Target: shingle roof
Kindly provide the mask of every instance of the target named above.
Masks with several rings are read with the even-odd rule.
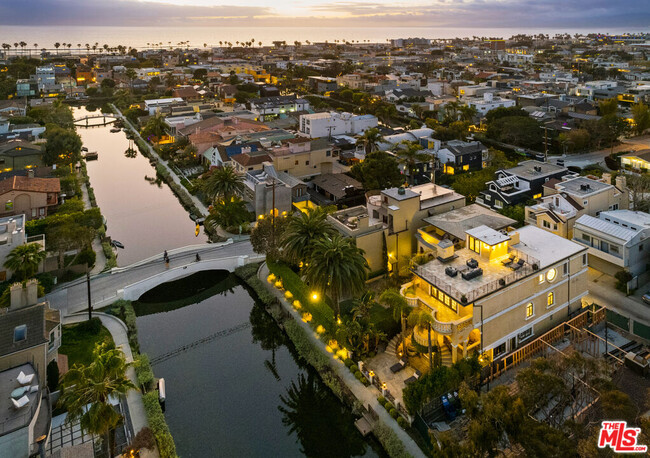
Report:
[[[47,340],[45,336],[45,327],[44,304],[38,304],[33,306],[20,309],[7,311],[5,315],[0,315],[0,356],[2,356],[26,349],[45,343]],[[19,342],[14,342],[14,328],[25,324],[27,328],[26,335],[26,339]]]
[[[15,176],[4,180],[0,181],[0,195],[13,190],[33,192],[42,192],[57,193],[61,190],[59,178],[32,178],[25,176]]]

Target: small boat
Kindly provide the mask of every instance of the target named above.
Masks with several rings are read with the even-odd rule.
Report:
[[[165,410],[165,405],[166,395],[165,382],[164,378],[162,378],[158,380],[158,395],[159,403],[164,413]]]
[[[111,133],[116,133],[121,131],[121,129],[116,127],[112,128],[110,130]]]
[[[81,148],[81,152],[88,152],[88,148],[84,146],[84,147]]]
[[[87,152],[84,156],[84,157],[87,161],[90,160],[97,160],[98,158],[98,152],[94,151],[96,152]]]
[[[116,240],[113,240],[111,243],[114,247],[122,249],[124,249],[124,245],[120,242]]]

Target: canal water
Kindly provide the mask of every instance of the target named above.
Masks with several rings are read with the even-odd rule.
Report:
[[[143,155],[138,151],[136,155],[125,155],[130,143],[124,132],[110,133],[111,125],[87,128],[78,126],[77,131],[88,151],[98,151],[98,161],[87,161],[87,171],[96,197],[97,203],[107,221],[107,234],[124,245],[124,249],[118,250],[118,266],[124,266],[173,248],[206,242],[207,238],[202,231],[199,236],[195,238],[195,225],[187,212],[167,185],[155,180],[155,169]],[[84,107],[73,109],[75,119],[90,115],[99,114],[99,111],[90,112]]]
[[[363,438],[354,425],[354,417],[323,384],[315,371],[300,359],[289,341],[273,320],[233,275],[223,271],[208,271],[158,286],[144,295],[134,303],[141,351],[147,353],[152,361],[154,373],[166,381],[166,417],[180,457],[320,457],[385,456],[377,444]]]

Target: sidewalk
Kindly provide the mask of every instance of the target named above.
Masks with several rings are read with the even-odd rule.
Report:
[[[361,384],[340,360],[336,360],[332,359],[332,368],[360,402],[366,407],[370,406],[378,415],[382,423],[393,430],[393,431],[402,442],[406,451],[414,457],[425,457],[425,455],[416,443],[397,423],[379,403],[377,397],[381,394],[373,387],[368,388]],[[258,272],[259,278],[278,299],[281,305],[291,314],[293,318],[304,330],[312,341],[326,355],[331,359],[331,355],[325,350],[325,345],[307,323],[303,321],[300,315],[286,300],[283,293],[275,288],[271,287],[267,281],[267,278],[270,272],[265,262]]]
[[[127,329],[124,323],[116,317],[106,314],[98,312],[93,312],[93,316],[100,318],[103,326],[106,327],[111,334],[117,348],[120,348],[124,353],[127,362],[133,362],[133,355],[128,340],[127,333]],[[143,428],[149,426],[140,391],[130,390],[126,398],[135,435]],[[87,313],[78,313],[70,316],[64,316],[62,320],[62,324],[70,324],[82,322],[87,320]],[[138,384],[134,368],[130,366],[127,370],[127,377],[137,386]]]
[[[149,150],[153,157],[157,159],[158,163],[164,166],[170,174],[174,182],[181,186],[196,206],[201,212],[203,217],[208,215],[208,208],[195,196],[190,194],[181,183],[180,179],[178,176],[168,164],[168,162],[162,159],[148,142],[140,136],[139,132],[121,112],[118,108],[111,104],[117,115],[134,134],[138,138],[144,142]]]
[[[93,268],[90,273],[93,275],[97,274],[103,271],[107,261],[105,256],[103,250],[99,237],[95,237],[92,242],[92,247],[96,254],[96,259],[95,264]],[[82,197],[84,204],[84,209],[91,209],[92,207],[87,190],[87,186],[85,182],[81,187],[82,193]]]

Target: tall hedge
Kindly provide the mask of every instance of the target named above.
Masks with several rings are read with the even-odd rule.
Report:
[[[149,425],[155,436],[161,458],[176,458],[177,456],[175,445],[173,438],[170,432],[158,400],[158,391],[155,390],[143,395],[143,399],[144,407],[148,417]]]

